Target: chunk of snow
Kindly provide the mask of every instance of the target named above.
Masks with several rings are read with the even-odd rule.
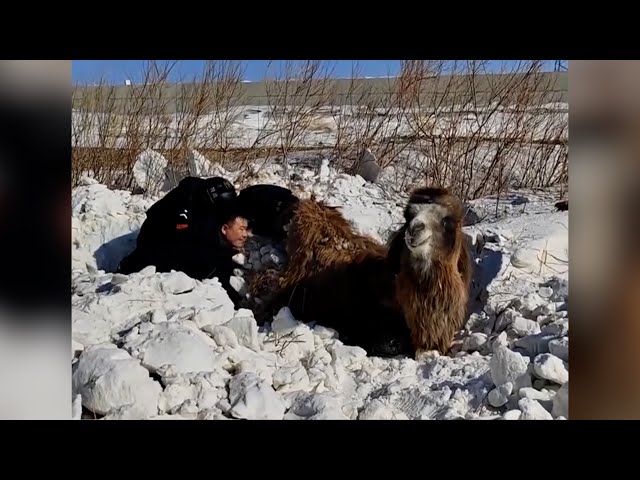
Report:
[[[138,186],[148,191],[156,193],[161,191],[165,181],[165,170],[168,165],[167,159],[159,153],[150,149],[147,149],[139,154],[133,166],[133,176]]]
[[[224,324],[234,317],[234,305],[228,297],[216,298],[213,300],[218,304],[212,308],[202,309],[197,312],[193,320],[198,327],[202,329],[207,326],[218,326]]]
[[[245,265],[246,261],[246,258],[244,254],[242,253],[238,253],[232,257],[232,260],[236,263],[240,265]]]
[[[298,322],[293,316],[289,308],[288,307],[284,307],[279,310],[276,316],[275,316],[271,326],[273,332],[283,334],[287,334],[292,332],[297,326]]]
[[[215,370],[218,366],[218,360],[214,349],[216,345],[206,334],[194,328],[190,328],[181,323],[170,323],[154,324],[146,323],[149,327],[142,333],[130,342],[125,343],[125,348],[130,351],[138,351],[143,365],[153,372],[164,365],[173,365],[177,372],[202,372]]]
[[[232,288],[242,296],[246,295],[247,291],[246,285],[246,281],[242,277],[238,276],[232,276],[229,278],[229,282]]]
[[[186,401],[195,397],[196,393],[195,387],[189,384],[169,384],[164,390],[160,396],[159,405],[159,410],[163,413],[171,412],[173,413]]]
[[[302,390],[307,390],[309,383],[309,377],[306,371],[302,365],[299,365],[294,367],[282,367],[276,370],[273,376],[273,387],[280,392],[284,392]]]
[[[73,374],[73,390],[82,397],[83,405],[96,414],[105,415],[114,410],[128,406],[135,406],[144,415],[148,417],[157,414],[159,396],[162,390],[160,384],[153,380],[146,369],[141,366],[139,361],[133,358],[125,351],[111,344],[89,346],[80,357],[77,368]]]
[[[464,350],[472,352],[475,351],[481,351],[485,346],[487,342],[487,335],[483,333],[474,333],[464,339],[462,347]]]
[[[559,319],[548,324],[542,329],[542,333],[547,335],[560,336],[567,336],[569,328],[568,324],[568,320],[564,319]]]
[[[529,293],[523,297],[515,299],[512,303],[513,307],[522,315],[526,317],[533,318],[537,316],[534,312],[535,312],[542,306],[547,304],[546,300],[541,297],[536,293]]]
[[[366,406],[361,412],[358,417],[359,420],[408,420],[407,415],[402,412],[387,406],[377,399],[374,399],[366,405]]]
[[[225,325],[207,325],[202,330],[210,334],[218,346],[225,347],[234,348],[238,346],[239,344],[237,337],[234,330]]]
[[[237,312],[235,316],[228,322],[224,325],[230,329],[235,333],[238,342],[237,343],[257,352],[260,348],[258,340],[258,327],[255,318],[253,318],[253,313],[249,310],[244,309]]]
[[[325,327],[320,325],[316,325],[315,327],[314,325],[313,333],[320,338],[325,339],[329,339],[336,338],[338,337],[338,333],[333,329]]]
[[[511,395],[513,388],[513,384],[510,382],[508,382],[495,388],[490,392],[489,391],[488,400],[491,405],[496,408],[501,407],[507,403],[509,395]]]
[[[161,288],[164,293],[177,295],[183,293],[191,291],[195,288],[195,280],[188,276],[182,272],[172,272],[161,282]]]
[[[552,416],[537,400],[533,400],[529,398],[523,398],[519,400],[518,405],[521,411],[522,411],[521,420],[553,420]]]
[[[366,351],[360,347],[343,345],[337,345],[332,350],[332,356],[334,365],[349,369],[359,368],[366,356]]]
[[[246,372],[242,372],[233,377],[229,383],[229,399],[231,406],[230,414],[236,418],[255,420],[278,420],[284,418],[285,408],[282,402],[270,385],[263,380],[259,379],[254,373]]]
[[[190,175],[198,177],[203,177],[201,178],[212,176],[213,171],[211,162],[202,154],[196,150],[190,149],[187,155],[187,159]]]
[[[493,383],[497,386],[510,382],[514,385],[514,392],[526,385],[526,379],[530,379],[528,372],[528,363],[522,355],[516,352],[511,351],[507,347],[501,346],[494,351],[494,354],[490,361],[491,371],[491,376]]]
[[[512,321],[511,328],[518,336],[522,336],[535,335],[541,332],[540,327],[537,322],[527,319],[523,317],[518,317]]]
[[[333,395],[326,393],[318,394],[306,394],[298,396],[296,400],[288,411],[284,419],[287,420],[348,420],[349,418],[344,413],[337,398]]]
[[[538,235],[537,238],[530,238],[519,244],[515,250],[511,255],[511,261],[512,265],[522,271],[532,274],[540,274],[548,276],[563,275],[567,273],[568,269],[568,215],[556,215],[555,221],[550,224],[548,230],[545,235]]]
[[[561,359],[551,354],[541,354],[536,357],[533,364],[534,372],[537,377],[554,382],[561,385],[567,382],[569,378],[569,373]]]
[[[546,390],[543,391],[528,387],[526,388],[522,388],[519,392],[520,398],[529,398],[533,400],[544,401],[548,401],[552,400],[555,396],[555,392],[550,391]]]
[[[505,412],[503,416],[504,421],[505,420],[518,420],[522,417],[522,412],[519,410],[510,410],[506,412]]]

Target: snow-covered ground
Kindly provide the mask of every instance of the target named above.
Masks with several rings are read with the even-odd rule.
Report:
[[[156,273],[153,266],[130,276],[109,273],[132,248],[146,209],[157,199],[111,190],[86,177],[73,192],[73,259],[72,270],[73,346],[72,358],[75,417],[117,419],[567,419],[568,415],[568,213],[554,211],[554,195],[520,191],[497,199],[481,199],[470,203],[481,222],[465,228],[478,252],[475,290],[479,299],[459,339],[458,351],[451,356],[427,355],[417,360],[409,358],[382,359],[368,356],[363,349],[341,343],[338,333],[320,325],[298,323],[285,307],[271,323],[259,328],[250,310],[236,310],[217,280],[196,281],[179,272]],[[303,197],[314,194],[341,209],[360,231],[384,241],[401,220],[405,198],[357,177],[336,173],[326,161],[292,167],[293,189]],[[254,241],[244,265],[254,268],[285,261],[278,249]],[[279,165],[268,165],[254,181],[285,185]],[[234,180],[234,174],[218,169],[217,173]],[[241,289],[243,281],[239,275],[233,282]]]

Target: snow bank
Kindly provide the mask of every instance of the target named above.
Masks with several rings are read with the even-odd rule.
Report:
[[[148,148],[139,154],[133,166],[133,174],[138,186],[146,191],[157,192],[165,190],[166,176],[165,172],[168,165],[168,160],[161,154]]]
[[[91,269],[114,271],[120,260],[134,249],[138,230],[145,218],[145,212],[154,202],[155,198],[147,198],[124,191],[113,191],[89,178],[85,178],[80,186],[74,189],[72,195],[72,270],[81,272]]]
[[[150,377],[149,372],[126,352],[111,344],[91,346],[82,353],[73,376],[73,390],[82,397],[83,405],[95,413],[102,415],[127,407],[134,409],[140,418],[146,418],[157,414],[158,400],[162,387]]]
[[[493,198],[473,203],[481,221],[468,229],[478,248],[475,291],[479,296],[450,356],[427,354],[418,359],[370,357],[364,349],[342,343],[338,332],[325,328],[321,323],[307,325],[297,321],[285,307],[270,322],[259,328],[250,309],[236,310],[217,280],[196,281],[179,272],[157,273],[153,267],[128,276],[108,273],[131,244],[113,239],[134,234],[152,201],[87,181],[73,192],[74,274],[72,280],[74,392],[85,408],[108,419],[136,418],[175,419],[553,419],[568,417],[568,294],[566,274],[516,267],[524,248],[543,243],[555,245],[554,252],[566,245],[566,231],[559,227],[568,215],[554,211],[552,202],[526,191],[526,208],[505,198],[498,218],[485,212],[496,210]],[[290,173],[304,197],[314,192],[342,210],[359,230],[385,240],[388,230],[402,218],[403,199],[386,193],[383,187],[335,172],[325,161],[319,165],[294,167]],[[248,252],[239,260],[245,268],[254,269],[286,263],[281,247],[255,237]],[[255,181],[284,184],[278,165],[266,167]],[[238,268],[235,286],[242,289],[242,271]]]

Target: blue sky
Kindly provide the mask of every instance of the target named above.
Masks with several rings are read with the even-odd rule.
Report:
[[[141,80],[141,74],[145,60],[73,60],[72,77],[73,83],[94,83],[103,78],[110,83],[123,84],[125,80],[129,78],[135,83]],[[362,76],[379,76],[394,75],[398,73],[400,68],[400,60],[359,60]],[[256,81],[263,79],[267,70],[268,60],[243,60],[244,80]],[[181,60],[174,71],[172,80],[183,78],[191,78],[202,70],[205,60]],[[353,60],[329,60],[330,65],[334,66],[334,77],[350,77]],[[549,60],[548,65],[552,70],[554,60]],[[495,65],[505,61],[493,61]],[[280,60],[273,62],[284,62]]]

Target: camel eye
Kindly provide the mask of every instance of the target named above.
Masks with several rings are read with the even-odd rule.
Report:
[[[406,222],[410,222],[416,215],[416,211],[412,208],[406,208],[404,212],[404,217]]]
[[[444,226],[445,231],[453,231],[455,228],[455,222],[453,218],[449,216],[447,216],[443,218],[442,223],[443,228]]]

